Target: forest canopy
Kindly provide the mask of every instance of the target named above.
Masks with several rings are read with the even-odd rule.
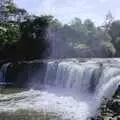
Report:
[[[84,21],[77,17],[72,20],[70,24],[64,24],[57,19],[50,15],[46,15],[38,16],[29,14],[25,9],[22,9],[16,6],[16,4],[11,0],[5,0],[0,2],[0,59],[11,60],[28,60],[37,59],[50,58],[54,58],[83,57],[119,57],[120,55],[120,20],[115,20],[112,16],[111,12],[108,12],[108,13],[105,20],[102,25],[98,26],[96,26],[94,22],[92,20],[88,19],[84,20]]]

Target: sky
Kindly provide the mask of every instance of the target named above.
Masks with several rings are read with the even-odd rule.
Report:
[[[120,20],[120,9],[119,4],[120,6],[120,0],[15,0],[15,2],[19,7],[24,8],[29,12],[33,14],[39,15],[44,14],[49,14],[55,16],[55,18],[59,19],[62,23],[68,23],[75,17],[77,17],[83,20],[87,18],[89,18],[97,24],[99,24],[98,25],[103,23],[105,19],[105,15],[110,11],[112,12],[114,18],[117,19],[119,18]]]

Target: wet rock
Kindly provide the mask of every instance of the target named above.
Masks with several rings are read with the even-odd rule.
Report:
[[[107,102],[107,107],[115,113],[119,113],[120,115],[120,100],[111,100],[108,104]]]
[[[120,85],[119,85],[114,95],[113,96],[114,100],[115,99],[119,98],[120,100]]]
[[[43,84],[44,82],[45,73],[46,69],[46,63],[42,62],[34,62],[28,63],[30,62],[20,62],[18,63],[12,63],[8,66],[5,76],[5,81],[8,82],[12,82],[15,87],[31,87],[33,86],[34,88],[34,83],[36,83],[36,85],[38,85],[38,83]],[[43,72],[38,72],[41,71]],[[37,86],[35,86],[37,87],[39,86]]]
[[[96,117],[91,117],[86,120],[103,120],[105,119],[101,116],[94,116]]]
[[[115,93],[112,98],[113,99],[107,100],[109,99],[105,99],[104,103],[101,105],[101,115],[104,119],[102,120],[120,120],[120,85],[119,85]]]

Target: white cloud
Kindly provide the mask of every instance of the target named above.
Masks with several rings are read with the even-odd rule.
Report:
[[[43,14],[51,14],[60,20],[65,23],[66,22],[70,21],[72,18],[76,17],[80,17],[82,19],[89,18],[93,20],[93,21],[97,21],[97,23],[100,23],[100,21],[104,20],[104,16],[107,12],[108,10],[112,8],[112,12],[117,14],[116,17],[118,14],[118,12],[114,9],[116,8],[115,3],[117,3],[120,1],[116,0],[83,0],[15,0],[17,4],[21,7],[22,7],[26,9],[30,12],[38,15]],[[118,6],[117,8],[119,8]]]
[[[40,1],[43,1],[41,0],[14,0],[15,2],[19,7],[27,9],[28,12],[36,14],[39,7]]]
[[[43,0],[40,4],[38,9],[37,12],[37,13],[42,14],[51,14],[63,21],[67,22],[71,19],[77,16],[82,18],[93,15],[93,14],[88,11],[91,11],[92,7],[93,6],[89,4],[88,5],[87,0],[74,0],[74,3],[73,0],[60,0],[62,1],[54,0]]]
[[[109,1],[111,0],[100,0],[101,3],[104,3]]]

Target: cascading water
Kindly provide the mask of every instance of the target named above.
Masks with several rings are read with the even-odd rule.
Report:
[[[7,63],[3,65],[0,70],[0,85],[9,84],[7,83],[6,83],[5,79],[5,75],[8,67],[10,64],[11,63]]]
[[[84,60],[84,62],[80,62],[79,60],[74,60],[70,59],[72,60],[54,60],[46,62],[47,66],[46,73],[45,75],[43,84],[44,88],[40,90],[31,90],[27,92],[24,92],[15,94],[5,95],[1,95],[0,100],[5,100],[4,102],[0,102],[0,111],[7,111],[11,110],[14,111],[21,108],[27,109],[31,108],[36,110],[43,109],[43,110],[48,112],[55,113],[57,117],[58,116],[61,116],[62,120],[86,120],[87,118],[95,115],[103,97],[111,97],[117,88],[119,84],[120,80],[120,63],[119,59],[113,59],[109,60],[107,59],[101,60],[103,59]],[[38,74],[41,72],[43,71],[39,71]],[[18,98],[20,99],[15,99]]]

